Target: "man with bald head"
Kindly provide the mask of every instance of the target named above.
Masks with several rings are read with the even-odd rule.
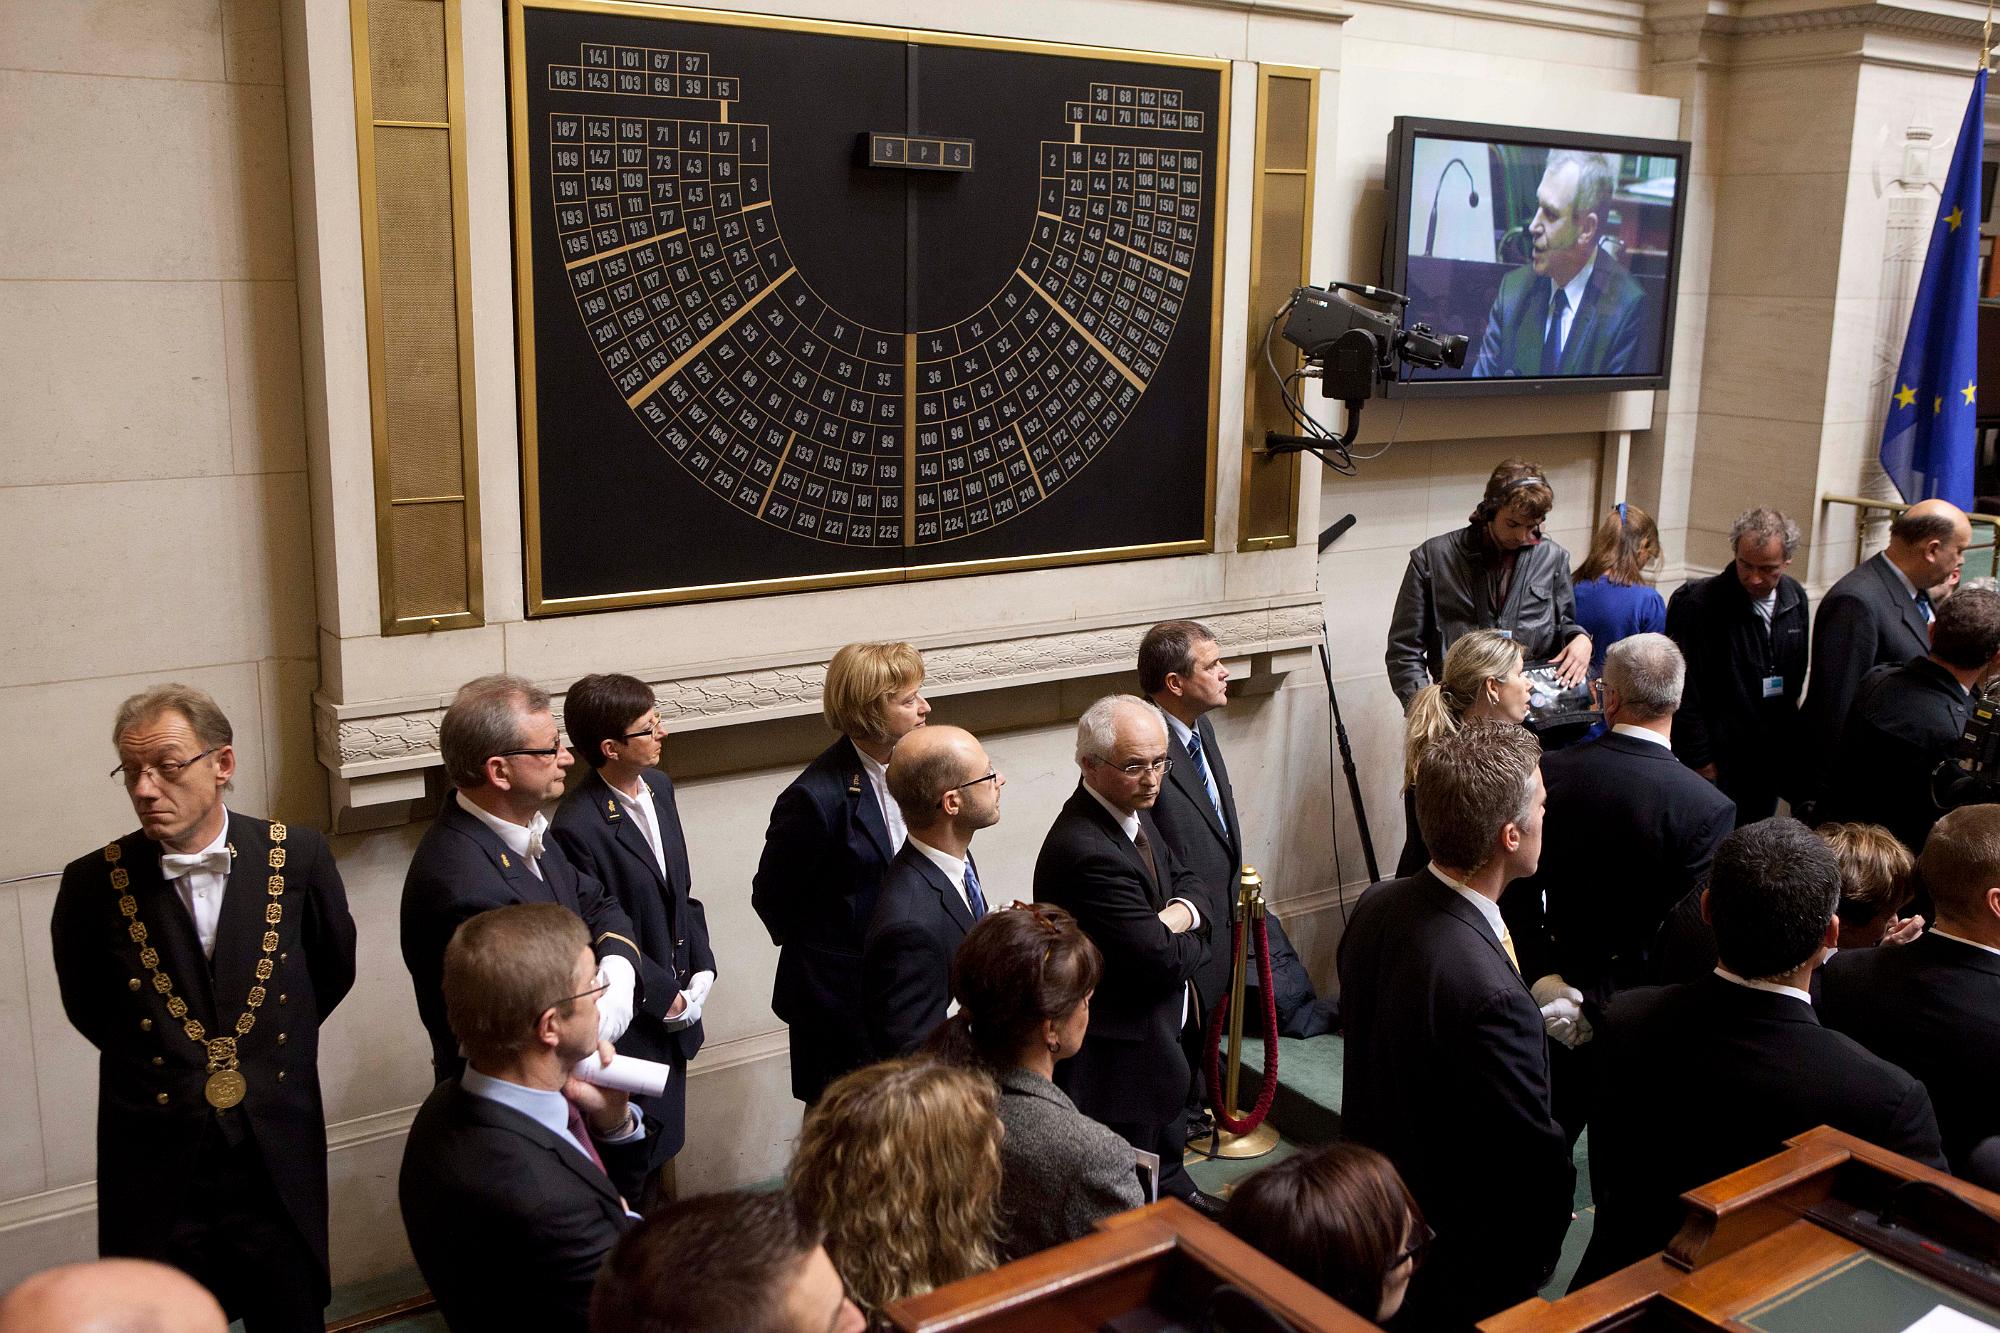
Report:
[[[1077,1055],[1059,1067],[1055,1079],[1079,1109],[1161,1159],[1161,1193],[1208,1205],[1182,1167],[1189,1067],[1178,1038],[1191,1013],[1189,984],[1208,956],[1211,923],[1193,906],[1203,894],[1199,878],[1179,862],[1150,815],[1170,765],[1167,725],[1147,700],[1116,694],[1094,702],[1079,719],[1076,754],[1082,777],[1044,841],[1034,874],[1034,898],[1067,908],[1104,955],[1104,974],[1092,998],[1090,1028]]]
[[[50,1329],[68,1333],[225,1333],[228,1323],[218,1302],[204,1287],[176,1268],[149,1260],[107,1259],[52,1268],[25,1279],[0,1301],[0,1333],[45,1333]]]
[[[904,845],[886,871],[864,939],[861,977],[865,1022],[875,1057],[886,1059],[911,1053],[949,1013],[951,961],[959,943],[990,905],[969,850],[973,834],[1000,821],[1000,790],[1006,782],[975,737],[960,727],[928,726],[913,730],[896,743],[887,767],[886,784],[908,830]]]
[[[1970,523],[1959,507],[1935,498],[1914,504],[1893,521],[1887,548],[1840,578],[1824,597],[1813,627],[1810,676],[1803,712],[1806,732],[1819,745],[1817,772],[1826,772],[1863,676],[1876,666],[1901,664],[1930,651],[1929,627],[1935,616],[1927,590],[1947,583],[1958,572],[1971,539]]]

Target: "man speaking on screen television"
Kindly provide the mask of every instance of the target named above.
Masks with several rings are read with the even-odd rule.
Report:
[[[1602,154],[1557,151],[1550,154],[1537,191],[1537,210],[1527,230],[1533,247],[1529,263],[1505,275],[1491,309],[1471,376],[1484,378],[1648,374],[1654,368],[1639,364],[1645,318],[1645,292],[1611,254],[1600,247],[1615,187],[1612,162]]]

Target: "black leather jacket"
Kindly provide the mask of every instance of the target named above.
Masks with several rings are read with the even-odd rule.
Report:
[[[1584,630],[1577,624],[1568,552],[1549,539],[1520,550],[1507,597],[1497,616],[1489,609],[1488,580],[1497,562],[1497,551],[1488,543],[1481,525],[1471,525],[1433,538],[1412,550],[1392,619],[1385,658],[1390,683],[1405,710],[1417,692],[1440,677],[1446,650],[1461,636],[1475,629],[1494,628],[1510,631],[1529,663],[1547,660]]]

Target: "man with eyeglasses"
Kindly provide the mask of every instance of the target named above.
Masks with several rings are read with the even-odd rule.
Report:
[[[465,1069],[435,1086],[411,1125],[398,1178],[401,1212],[414,1257],[447,1323],[454,1329],[521,1329],[544,1333],[585,1333],[592,1285],[606,1254],[640,1219],[630,1206],[646,1172],[654,1126],[623,1094],[575,1078],[575,1066],[590,1057],[609,1062],[611,1045],[599,1035],[606,981],[586,927],[572,912],[552,902],[515,904],[476,915],[456,928],[442,960],[442,992],[452,1030],[467,1054]]]
[[[521,677],[496,674],[475,679],[459,689],[440,726],[439,745],[447,777],[455,789],[417,846],[406,874],[400,911],[402,953],[413,982],[420,1017],[432,1041],[434,1072],[440,1081],[456,1074],[464,1064],[447,1017],[441,982],[445,950],[459,923],[484,911],[517,903],[554,902],[580,917],[588,928],[607,988],[597,1006],[605,1040],[617,1043],[631,1022],[635,1004],[650,1003],[638,982],[642,956],[630,918],[603,884],[573,865],[549,832],[543,806],[561,795],[572,756],[552,715],[548,693]]]
[[[1208,956],[1210,924],[1196,909],[1201,883],[1176,857],[1150,816],[1170,766],[1167,729],[1159,712],[1136,695],[1113,695],[1094,702],[1079,719],[1076,754],[1082,778],[1044,840],[1034,874],[1034,899],[1067,908],[1104,955],[1104,975],[1093,997],[1090,1029],[1077,1055],[1058,1068],[1056,1081],[1078,1108],[1161,1160],[1160,1192],[1218,1211],[1219,1203],[1200,1192],[1183,1168],[1189,1064],[1178,1038],[1192,1012],[1190,983]]]
[[[887,785],[907,828],[905,843],[886,871],[864,939],[861,980],[865,1020],[875,1057],[887,1059],[914,1052],[951,1011],[950,970],[958,945],[991,904],[969,851],[974,833],[1000,820],[1000,790],[1006,782],[973,734],[956,727],[928,726],[912,731],[897,744],[887,767]]]
[[[207,693],[170,683],[124,700],[112,729],[120,765],[110,773],[131,801],[141,828],[66,867],[50,924],[54,961],[64,1008],[74,1026],[100,1050],[97,1131],[100,1254],[157,1260],[187,1271],[252,1332],[321,1329],[328,1296],[326,1136],[317,1069],[318,1027],[354,982],[356,936],[339,873],[324,840],[311,830],[231,812],[222,801],[237,766],[230,721]]]
[[[702,1048],[702,1012],[717,973],[703,905],[692,893],[688,852],[670,778],[659,767],[665,734],[650,686],[627,674],[593,674],[576,681],[564,696],[564,725],[589,770],[552,819],[553,835],[581,872],[606,885],[637,929],[643,998],[632,1024],[619,1040],[621,1052],[668,1064],[672,1070],[663,1093],[638,1100],[650,1120],[658,1125],[646,1194],[672,1194],[670,1172],[662,1172],[685,1143],[686,1065]]]

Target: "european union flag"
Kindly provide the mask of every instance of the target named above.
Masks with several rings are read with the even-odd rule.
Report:
[[[1970,511],[1974,496],[1975,420],[1981,167],[1987,70],[1980,68],[1959,134],[1935,220],[1898,370],[1879,455],[1882,466],[1907,503],[1939,497]]]

